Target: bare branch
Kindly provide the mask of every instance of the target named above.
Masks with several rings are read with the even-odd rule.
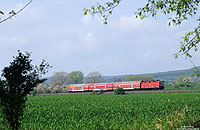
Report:
[[[190,61],[196,70],[200,73],[200,69],[193,63],[191,59],[190,60]]]
[[[8,17],[0,21],[0,23],[2,23],[15,16],[26,8],[33,0],[30,0],[24,7],[19,10],[19,11],[15,12],[13,11],[9,13],[12,14]]]

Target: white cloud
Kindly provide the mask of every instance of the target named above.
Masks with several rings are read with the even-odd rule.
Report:
[[[15,45],[25,45],[27,41],[27,39],[21,36],[7,36],[3,35],[1,36],[0,37],[0,43],[4,44],[5,45],[9,45],[7,46],[12,45],[10,46]]]
[[[94,46],[95,48],[95,43],[96,43],[91,32],[88,32],[84,38],[83,41],[84,44],[83,47],[84,48],[86,49],[86,52],[90,52],[95,49]]]
[[[97,24],[95,25],[100,24],[98,25],[102,24],[102,20],[100,16],[96,16],[95,14],[95,16],[87,15],[86,16],[84,15],[80,20],[82,23],[87,24]]]
[[[87,43],[89,42],[92,37],[92,33],[88,32],[83,41]]]
[[[88,24],[92,22],[93,22],[94,18],[93,20],[92,17],[89,15],[85,15],[87,16],[83,16],[81,19],[81,22],[85,23],[83,24]]]
[[[108,25],[112,28],[117,28],[123,31],[125,31],[137,29],[147,27],[152,24],[152,21],[150,20],[145,19],[143,20],[140,19],[135,17],[135,15],[132,16],[119,16],[121,17],[117,20],[113,21],[110,21],[112,22]]]

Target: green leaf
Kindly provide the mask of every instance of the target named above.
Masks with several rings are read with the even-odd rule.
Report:
[[[0,11],[0,14],[4,15],[4,12]]]

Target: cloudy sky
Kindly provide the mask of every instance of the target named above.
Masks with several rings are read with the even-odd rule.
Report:
[[[9,20],[4,23],[0,24],[0,69],[2,70],[4,66],[7,66],[12,59],[13,56],[17,55],[17,50],[32,52],[32,58],[35,64],[39,64],[42,59],[44,59],[50,63],[53,67],[46,76],[51,76],[54,72],[63,71],[68,72],[80,70],[86,74],[93,71],[98,71],[106,76],[113,75],[136,74],[159,72],[181,69],[187,69],[193,67],[189,60],[182,56],[177,60],[173,56],[179,49],[179,43],[186,32],[191,31],[197,24],[194,17],[180,26],[168,26],[169,16],[159,15],[156,19],[152,18],[148,18],[143,21],[135,18],[134,13],[138,8],[144,6],[147,0],[130,0],[122,1],[118,8],[115,9],[113,13],[109,18],[108,25],[104,25],[100,16],[91,17],[91,16],[83,16],[83,8],[88,7],[100,1],[103,3],[106,0],[58,0],[34,0],[25,10],[15,17]],[[6,12],[19,9],[29,1],[27,0],[8,0],[1,2],[0,9]],[[193,61],[196,65],[200,64],[198,53],[193,53]]]

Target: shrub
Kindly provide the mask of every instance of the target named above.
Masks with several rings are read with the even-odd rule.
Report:
[[[179,88],[186,87],[186,84],[184,83],[175,83],[174,86],[174,88]]]
[[[33,89],[37,91],[37,93],[41,94],[39,93],[46,93],[47,88],[48,90],[48,85],[45,83],[41,83],[37,85],[36,88]]]
[[[124,89],[120,87],[114,90],[114,92],[115,95],[121,95],[125,94],[124,91]]]
[[[61,90],[62,93],[67,93],[68,91],[68,89],[66,88],[62,88],[62,92]]]
[[[100,94],[98,95],[104,94],[104,90],[101,89],[98,94]]]
[[[97,92],[93,91],[89,94],[92,95],[96,95],[96,93]]]
[[[50,88],[46,89],[45,88],[44,93],[51,93],[51,92]]]
[[[52,88],[52,92],[55,93],[60,93],[62,91],[62,87],[58,85],[56,85],[56,86]]]
[[[37,95],[37,91],[35,90],[33,90],[32,93],[32,97],[36,96]]]

